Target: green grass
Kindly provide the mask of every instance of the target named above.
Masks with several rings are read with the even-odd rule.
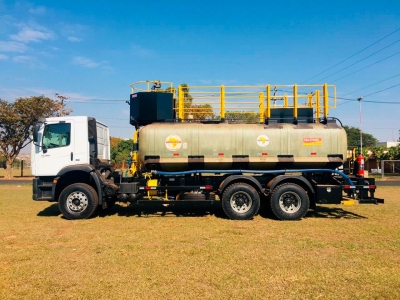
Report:
[[[379,187],[376,197],[385,198],[386,203],[382,205],[324,206],[301,221],[285,222],[259,216],[251,221],[233,221],[223,218],[217,210],[217,215],[199,213],[185,216],[172,213],[165,214],[155,213],[140,216],[132,208],[116,205],[110,214],[86,220],[69,221],[62,218],[56,204],[31,200],[31,185],[13,186],[0,184],[0,299],[223,299],[400,299],[400,202],[398,197],[400,187]]]

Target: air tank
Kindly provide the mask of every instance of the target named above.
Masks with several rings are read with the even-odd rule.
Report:
[[[343,164],[347,151],[347,140],[345,130],[341,127],[334,123],[322,124],[272,124],[268,125],[260,124],[230,124],[226,123],[212,124],[190,123],[154,123],[141,128],[139,132],[139,159],[142,166],[149,170],[180,171],[189,170],[217,170],[236,169],[259,170],[314,168],[336,168]]]

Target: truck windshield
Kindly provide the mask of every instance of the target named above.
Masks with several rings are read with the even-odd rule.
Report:
[[[53,148],[67,146],[71,143],[70,142],[71,124],[67,123],[60,123],[58,124],[54,124],[46,125],[44,129],[43,138],[43,142],[42,144],[44,148]]]

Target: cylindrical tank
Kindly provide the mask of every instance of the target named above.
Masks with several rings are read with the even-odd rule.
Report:
[[[154,123],[141,128],[139,134],[139,161],[148,170],[180,171],[187,170],[214,170],[237,169],[260,170],[314,168],[335,168],[343,164],[347,151],[347,140],[345,130],[336,124],[301,124],[297,125],[289,124],[230,124],[226,123],[214,124],[188,123]]]

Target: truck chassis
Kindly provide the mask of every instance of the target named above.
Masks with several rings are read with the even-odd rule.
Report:
[[[227,218],[238,220],[245,220],[252,219],[258,212],[261,204],[267,205],[277,219],[282,220],[298,220],[304,217],[309,209],[315,209],[318,204],[340,204],[344,199],[356,200],[360,203],[376,204],[383,203],[384,199],[374,198],[376,187],[374,179],[354,176],[348,176],[336,170],[322,169],[284,170],[259,171],[255,170],[227,170],[223,171],[209,170],[198,170],[179,172],[172,172],[154,171],[134,177],[124,177],[118,172],[105,172],[105,170],[96,170],[91,164],[64,168],[55,178],[34,178],[33,195],[34,200],[57,201],[60,209],[66,219],[82,219],[91,217],[100,205],[105,210],[118,201],[132,204],[141,208],[149,207],[158,208],[174,208],[182,205],[215,204],[219,202]]]

